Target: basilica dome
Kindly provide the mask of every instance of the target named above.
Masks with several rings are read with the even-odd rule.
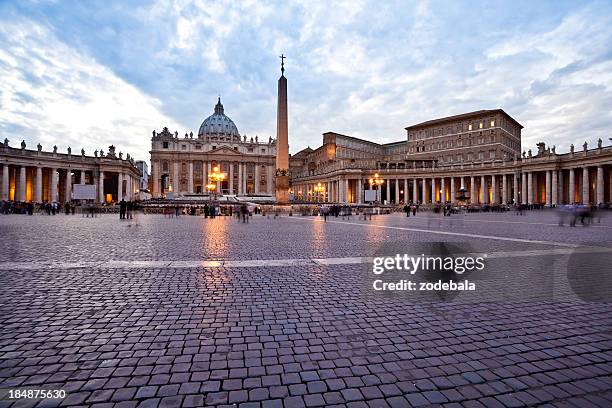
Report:
[[[214,110],[213,114],[204,120],[199,129],[198,136],[199,138],[203,138],[240,139],[240,135],[236,126],[232,120],[224,114],[224,109],[219,98]]]

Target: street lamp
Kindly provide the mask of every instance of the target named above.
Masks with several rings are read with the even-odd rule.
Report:
[[[317,201],[319,201],[320,197],[320,193],[324,193],[325,192],[325,188],[323,184],[319,182],[314,186],[314,190],[317,194]]]
[[[209,199],[210,197],[210,193],[211,191],[215,193],[215,198],[216,200],[218,194],[217,185],[218,184],[226,179],[226,173],[221,172],[218,166],[214,166],[211,173],[209,175],[210,183],[206,186],[209,192]]]
[[[376,196],[377,201],[379,201],[378,198],[378,192],[380,189],[380,185],[381,187],[383,183],[384,185],[384,179],[382,179],[380,178],[378,173],[374,173],[376,174],[371,178],[368,180],[370,185],[370,188],[372,188],[372,186],[376,186],[379,187],[375,190],[377,191]]]

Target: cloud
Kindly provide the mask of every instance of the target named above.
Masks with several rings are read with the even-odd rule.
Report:
[[[147,159],[150,145],[150,131],[165,124],[185,129],[161,112],[161,102],[143,93],[117,76],[108,68],[100,65],[90,56],[61,42],[49,28],[28,19],[20,19],[13,22],[4,21],[0,28],[0,126],[3,135],[11,140],[14,146],[24,138],[30,147],[40,142],[46,150],[56,143],[61,150],[71,146],[74,152],[84,148],[91,155],[94,149],[107,148],[111,143],[125,153],[130,153],[138,159]]]
[[[86,8],[70,8],[60,3],[48,6],[42,14],[37,8],[18,9],[18,17],[0,32],[1,63],[3,108],[10,101],[10,111],[0,113],[1,126],[43,136],[50,142],[64,139],[63,133],[85,135],[98,143],[115,140],[111,127],[121,128],[123,140],[138,144],[140,151],[148,150],[150,131],[161,127],[194,132],[211,112],[220,92],[227,113],[243,134],[265,138],[276,133],[276,86],[281,52],[288,56],[285,74],[289,81],[289,124],[291,152],[322,143],[322,132],[335,131],[382,143],[406,139],[404,127],[421,121],[481,109],[503,108],[525,126],[523,147],[528,150],[541,140],[558,146],[557,151],[567,151],[569,144],[595,143],[612,126],[612,7],[607,1],[560,4],[553,2],[497,3],[473,2],[469,7],[459,2],[429,1],[297,1],[293,2],[251,1],[158,0],[135,8],[111,0],[105,9],[94,13]]]

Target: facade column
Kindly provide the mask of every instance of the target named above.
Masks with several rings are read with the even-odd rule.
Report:
[[[37,167],[36,176],[36,182],[35,187],[36,185],[35,199],[37,203],[41,203],[42,201],[42,167]]]
[[[533,172],[528,172],[527,177],[527,191],[528,199],[527,201],[529,205],[533,204]]]
[[[235,163],[231,162],[229,164],[229,177],[228,181],[229,194],[232,195],[234,194],[234,187],[233,189],[234,181],[234,164]]]
[[[98,196],[100,204],[105,202],[104,185],[104,172],[102,171],[100,171],[99,176],[99,180]]]
[[[70,169],[66,169],[65,188],[65,200],[63,201],[67,202],[71,201],[72,183],[72,178],[71,171]]]
[[[465,178],[466,177],[462,176],[460,178],[460,189],[464,190],[465,188]]]
[[[440,188],[442,192],[441,195],[441,202],[442,204],[446,204],[446,192],[445,183],[445,179],[443,176],[441,179],[441,188]]]
[[[491,175],[491,200],[492,204],[498,204],[497,189],[497,178],[495,174]]]
[[[481,177],[481,184],[480,188],[481,192],[481,204],[486,204],[487,202],[488,189],[487,189],[485,177],[483,174]]]
[[[404,179],[404,193],[403,198],[405,203],[408,203],[409,199],[409,198],[408,179]]]
[[[1,199],[4,200],[8,200],[9,198],[9,166],[6,164],[3,165],[2,182],[2,190]]]
[[[605,199],[604,198],[604,176],[603,167],[598,165],[597,170],[596,191],[596,200],[595,204],[598,205],[604,203]]]
[[[451,204],[455,204],[456,203],[456,199],[455,182],[454,177],[451,177],[450,180],[450,200]]]
[[[179,163],[176,161],[174,161],[173,164],[172,186],[172,191],[177,194],[180,190],[179,175]]]
[[[274,195],[273,185],[274,175],[274,168],[272,165],[268,165],[267,167],[266,165],[267,171],[267,184],[266,182],[267,187],[267,191],[270,196]],[[294,197],[295,195],[295,190],[294,192]]]
[[[508,175],[504,174],[502,176],[502,202],[503,204],[507,204],[508,202],[508,183],[507,176]]]
[[[119,172],[117,175],[118,181],[117,200],[118,202],[122,200],[123,198],[123,174]]]
[[[431,182],[431,200],[432,204],[437,202],[436,197],[436,179],[432,177]]]
[[[575,171],[572,167],[569,171],[569,182],[568,203],[570,204],[574,204],[576,203],[575,196]]]
[[[551,175],[551,171],[546,171],[545,176],[545,190],[546,188],[545,194],[546,200],[545,205],[547,206],[551,206],[552,202],[552,186]]]
[[[240,162],[238,165],[238,195],[240,195],[244,194],[243,189],[242,183],[243,179],[243,164]]]
[[[478,202],[477,194],[476,193],[475,178],[474,176],[470,176],[470,203],[473,204],[477,204]]]
[[[20,170],[20,176],[19,197],[19,201],[26,201],[26,167],[21,165]]]
[[[362,204],[363,200],[362,198],[363,194],[363,181],[361,177],[359,177],[356,181],[356,188],[357,198],[356,203],[358,204]]]
[[[79,184],[83,185],[86,184],[86,174],[85,170],[81,170],[80,173],[80,175]],[[76,173],[75,174],[76,176]]]
[[[50,189],[50,202],[57,202],[58,198],[58,182],[57,169],[55,168],[51,168],[51,175],[50,180],[51,184]]]
[[[254,179],[254,192],[256,195],[259,194],[260,182],[260,167],[258,163],[255,164]]]
[[[582,169],[583,171],[582,196],[582,204],[587,206],[590,202],[590,194],[589,175],[589,171],[587,166]]]
[[[188,192],[193,194],[194,190],[194,179],[193,166],[193,162],[191,159],[188,163]]]
[[[418,182],[417,178],[414,178],[413,181],[413,204],[416,204],[418,201]]]

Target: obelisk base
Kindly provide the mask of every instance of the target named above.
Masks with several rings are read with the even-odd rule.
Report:
[[[276,176],[276,185],[275,198],[277,204],[289,204],[289,176],[285,175],[281,176]]]

